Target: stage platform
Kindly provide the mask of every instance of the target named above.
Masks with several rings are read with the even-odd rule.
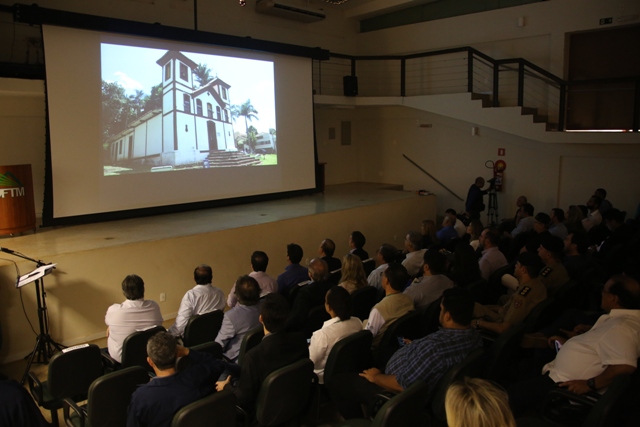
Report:
[[[24,235],[0,237],[0,245],[34,258],[59,265],[54,273],[45,278],[51,334],[56,341],[70,345],[105,336],[104,314],[109,305],[123,300],[120,283],[127,274],[138,273],[145,281],[146,298],[156,300],[160,305],[165,320],[175,317],[181,298],[193,285],[193,268],[202,263],[211,265],[214,272],[214,284],[227,293],[238,276],[250,272],[250,255],[255,250],[264,250],[270,257],[268,273],[275,277],[286,267],[286,243],[299,243],[305,252],[303,265],[317,255],[317,249],[323,238],[332,238],[336,244],[336,256],[341,257],[348,252],[348,239],[351,231],[361,230],[368,239],[365,248],[372,257],[381,243],[390,243],[402,249],[405,233],[412,229],[418,230],[422,219],[436,219],[436,196],[418,196],[395,185],[367,183],[326,186],[325,193],[264,202],[119,221],[73,226],[47,227]],[[4,337],[0,358],[0,363],[16,360],[26,355],[35,343],[35,338],[22,311],[19,291],[15,289],[16,270],[12,261],[16,262],[22,275],[36,267],[31,263],[7,254],[1,254],[0,265],[0,298],[3,302],[0,317]],[[37,311],[33,284],[22,288],[26,314],[37,329]],[[160,294],[165,294],[167,300],[160,302]]]

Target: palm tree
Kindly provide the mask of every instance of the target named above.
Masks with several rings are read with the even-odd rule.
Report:
[[[231,111],[232,117],[234,121],[239,117],[244,117],[246,131],[245,135],[248,135],[249,131],[249,127],[248,122],[254,119],[259,120],[257,116],[258,112],[251,103],[250,99],[249,99],[240,105],[236,105],[232,106]]]
[[[198,66],[193,70],[193,74],[200,87],[204,86],[208,83],[214,79],[210,76],[211,70],[206,64],[198,64]]]
[[[273,143],[273,150],[276,151],[277,151],[277,145],[276,138],[277,140],[276,133],[276,129],[272,128],[269,128],[269,133],[272,137]]]
[[[129,103],[130,107],[133,111],[133,116],[138,118],[143,109],[143,100],[146,94],[141,90],[136,90],[134,95],[129,95],[128,100],[129,98]]]

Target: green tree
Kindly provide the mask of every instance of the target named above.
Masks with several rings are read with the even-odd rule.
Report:
[[[257,114],[259,113],[251,103],[250,99],[249,99],[240,105],[232,105],[231,110],[232,117],[235,122],[238,117],[244,117],[246,131],[245,135],[248,135],[249,129],[248,122],[255,120],[259,120]]]
[[[163,93],[162,84],[157,84],[159,85],[152,86],[150,95],[144,98],[144,111],[147,112],[158,109],[162,109],[162,99]]]
[[[141,90],[136,90],[134,94],[128,97],[129,102],[129,106],[131,110],[131,113],[134,118],[139,117],[144,110],[144,103],[145,93]]]
[[[102,112],[103,134],[103,142],[112,136],[124,130],[132,118],[130,104],[124,88],[116,82],[110,83],[102,80]]]
[[[211,71],[206,64],[198,64],[198,66],[193,70],[193,74],[196,80],[200,87],[204,86],[208,83],[213,80],[211,75]]]
[[[251,152],[255,152],[257,141],[258,132],[256,128],[254,126],[250,126],[247,131],[246,139],[246,143],[248,144],[251,149]]]

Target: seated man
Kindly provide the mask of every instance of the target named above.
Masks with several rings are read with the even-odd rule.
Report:
[[[436,234],[437,238],[441,244],[446,246],[452,239],[458,238],[458,234],[454,227],[455,219],[448,215],[445,216],[442,223],[442,228]]]
[[[548,296],[554,296],[558,289],[568,282],[570,278],[566,269],[560,261],[562,257],[564,249],[564,244],[562,240],[555,236],[549,236],[542,240],[537,252],[545,266],[540,272],[540,276],[542,283],[546,286]]]
[[[515,292],[508,300],[504,306],[483,306],[476,303],[473,315],[475,319],[474,326],[478,329],[485,329],[499,334],[506,331],[512,326],[521,323],[535,306],[547,298],[546,288],[538,278],[539,273],[542,267],[542,263],[536,253],[523,252],[518,256],[514,274],[520,283]]]
[[[351,373],[339,374],[327,385],[334,401],[340,412],[345,418],[362,417],[358,403],[374,404],[378,393],[386,391],[401,392],[416,381],[425,381],[433,392],[441,377],[453,366],[461,362],[471,351],[482,346],[482,340],[479,333],[472,328],[471,324],[474,301],[468,290],[461,288],[452,288],[444,291],[440,311],[440,322],[443,327],[439,331],[409,343],[397,350],[386,365],[385,374],[375,368],[368,369],[359,374]]]
[[[210,266],[202,264],[194,269],[194,278],[196,286],[188,291],[183,297],[174,325],[168,330],[174,337],[181,337],[191,316],[204,314],[216,310],[224,310],[225,306],[224,294],[222,290],[216,287],[212,286],[212,270]]]
[[[350,294],[343,288],[337,286],[332,288],[326,293],[325,302],[325,309],[332,318],[323,324],[322,328],[314,332],[311,338],[309,348],[310,359],[314,362],[314,371],[318,377],[320,384],[323,384],[324,369],[329,355],[333,347],[338,341],[362,330],[362,322],[356,317],[351,317],[351,301]]]
[[[438,251],[431,250],[424,253],[423,276],[412,283],[403,293],[413,298],[415,308],[425,308],[440,297],[444,290],[454,287],[453,281],[444,275],[446,266],[446,256]]]
[[[382,289],[381,281],[383,272],[388,268],[389,263],[395,260],[398,254],[398,252],[396,248],[390,244],[383,244],[376,253],[376,258],[377,268],[372,271],[369,275],[367,280],[370,286],[373,286],[380,290]]]
[[[318,253],[323,260],[327,263],[329,272],[334,272],[332,271],[338,270],[342,267],[342,263],[340,259],[333,257],[335,250],[335,243],[330,239],[326,239],[322,241],[320,246],[318,250]]]
[[[248,275],[257,281],[261,291],[260,296],[262,297],[269,293],[277,292],[278,290],[277,280],[265,273],[268,265],[269,259],[266,253],[261,251],[254,251],[251,257],[251,262],[252,272]],[[236,305],[237,301],[235,293],[235,282],[229,293],[227,304],[231,309]]]
[[[366,239],[364,235],[359,231],[353,231],[349,238],[350,253],[355,255],[359,257],[363,261],[369,259],[369,255],[363,248],[364,244],[366,243]]]
[[[591,257],[587,255],[589,243],[589,239],[586,232],[571,232],[564,240],[564,254],[565,256],[562,262],[571,280],[579,281],[584,278],[584,273],[589,271],[589,268],[595,264]]]
[[[285,298],[278,294],[268,294],[263,300],[260,311],[260,321],[264,328],[265,337],[260,343],[245,354],[239,374],[239,380],[237,365],[229,368],[235,368],[235,372],[224,381],[220,381],[215,385],[218,390],[226,389],[233,390],[237,398],[238,405],[251,414],[254,411],[256,400],[264,379],[275,370],[309,357],[308,347],[306,341],[302,335],[297,333],[286,333],[285,328],[289,312],[289,306]]]
[[[534,207],[529,203],[525,203],[522,207],[521,217],[515,229],[510,232],[511,236],[515,237],[522,233],[524,233],[532,231],[535,222],[534,213]]]
[[[299,264],[303,257],[303,250],[299,245],[292,243],[287,245],[287,258],[289,265],[285,268],[285,272],[281,273],[277,278],[278,290],[279,293],[286,296],[292,287],[307,280],[307,269]]]
[[[126,300],[120,304],[114,304],[108,308],[105,317],[105,322],[107,326],[108,348],[109,355],[118,362],[121,362],[122,345],[125,339],[131,334],[139,330],[143,330],[155,326],[162,325],[163,319],[158,304],[154,301],[144,299],[144,281],[138,276],[134,274],[126,276],[122,283],[122,289]]]
[[[560,208],[553,208],[551,211],[549,231],[551,235],[558,237],[563,240],[567,237],[568,233],[567,227],[564,223],[565,219],[564,211]]]
[[[613,276],[606,284],[602,293],[601,305],[604,311],[610,313],[602,315],[590,330],[567,339],[558,336],[550,337],[550,342],[557,340],[563,343],[554,361],[544,366],[542,375],[518,383],[509,388],[510,404],[516,417],[522,415],[526,410],[542,400],[546,393],[558,385],[578,394],[602,390],[609,386],[616,375],[633,373],[637,367],[637,360],[640,356],[640,282],[626,275]]]
[[[458,217],[456,211],[450,208],[445,211],[445,215],[450,216],[452,219],[454,228],[458,234],[458,237],[462,237],[466,232],[467,227],[465,225]]]
[[[498,248],[500,237],[497,230],[487,227],[482,232],[479,238],[479,246],[482,250],[482,255],[478,262],[482,278],[487,281],[490,278],[491,274],[508,264],[505,256]]]
[[[260,291],[259,285],[255,279],[249,276],[241,276],[236,283],[236,292],[237,303],[235,307],[225,313],[221,328],[215,340],[222,348],[224,356],[231,361],[235,361],[238,357],[242,340],[245,334],[259,325],[259,313]]]
[[[382,280],[382,287],[385,292],[385,297],[377,304],[371,310],[365,329],[370,330],[374,336],[372,346],[374,348],[378,346],[386,329],[396,320],[414,309],[413,299],[402,292],[409,279],[405,267],[399,264],[391,263],[383,273]]]
[[[324,303],[327,291],[332,287],[332,283],[328,281],[329,273],[327,265],[325,261],[319,258],[315,258],[309,263],[308,276],[312,283],[302,286],[294,300],[292,309],[288,319],[286,328],[290,331],[301,331],[305,324],[309,315],[310,310],[315,307],[320,306]]]
[[[139,386],[132,396],[130,405],[128,409],[127,427],[150,426],[159,427],[170,426],[173,417],[178,410],[187,405],[210,394],[215,391],[215,381],[223,372],[225,364],[207,353],[202,353],[177,345],[175,338],[169,332],[160,332],[149,339],[147,344],[148,362],[156,373],[156,377],[151,379],[149,383]],[[193,364],[180,373],[176,371],[176,360],[180,357],[187,357],[193,360]]]
[[[402,261],[402,265],[405,266],[410,277],[415,278],[423,267],[423,259],[426,249],[422,249],[422,235],[419,233],[411,230],[406,236],[404,243],[405,250],[407,251],[406,258]]]

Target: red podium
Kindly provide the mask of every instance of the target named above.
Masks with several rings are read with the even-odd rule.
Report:
[[[13,234],[29,230],[36,230],[36,222],[31,165],[12,165],[10,166],[0,166],[0,235],[4,235]]]

